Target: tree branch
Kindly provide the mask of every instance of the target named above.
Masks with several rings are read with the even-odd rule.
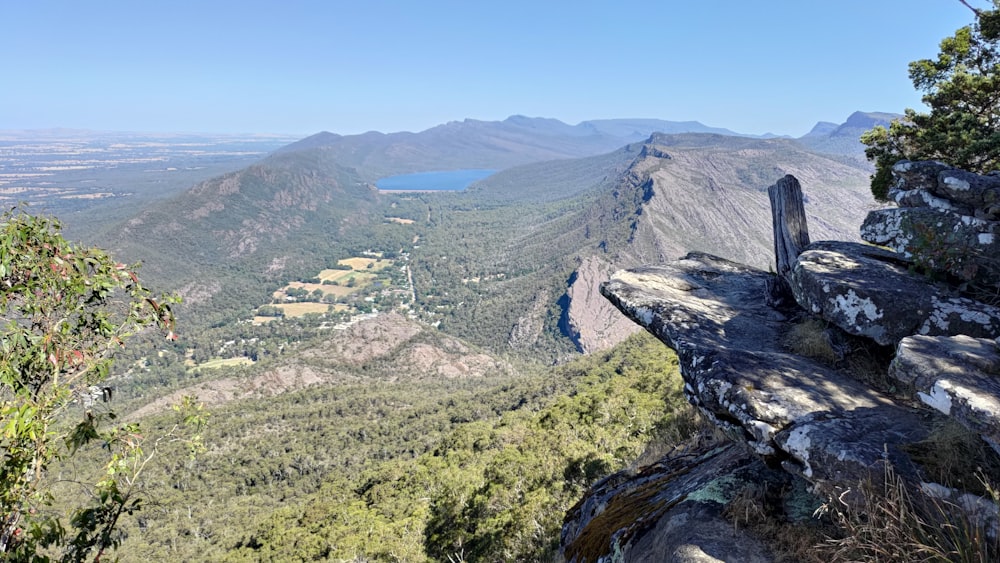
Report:
[[[970,3],[966,0],[957,0],[961,3],[968,8],[974,13],[977,18],[981,16],[981,11],[978,9],[969,4]]]

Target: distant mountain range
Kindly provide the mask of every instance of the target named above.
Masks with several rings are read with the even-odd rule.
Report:
[[[643,140],[655,132],[671,134],[700,133],[746,137],[762,137],[740,134],[727,129],[706,126],[696,121],[677,122],[654,119],[612,119],[585,121],[573,126],[555,119],[518,116],[499,121],[481,121],[469,119],[447,123],[418,133],[403,132],[387,134],[376,132],[345,136],[327,132],[318,133],[283,148],[280,152],[293,152],[308,149],[319,149],[342,164],[356,168],[372,181],[381,176],[438,169],[485,168],[502,169],[531,162],[588,156],[609,152],[626,144]]]
[[[572,303],[587,303],[576,311],[602,311],[594,286],[613,268],[673,258],[695,248],[766,268],[771,250],[766,188],[788,172],[803,181],[816,238],[853,238],[870,199],[867,184],[870,171],[857,136],[873,124],[884,123],[894,115],[856,112],[842,124],[821,123],[801,139],[748,137],[696,123],[638,119],[596,120],[570,126],[557,120],[514,116],[498,123],[470,120],[449,123],[418,133],[315,134],[285,147],[250,167],[197,185],[186,192],[140,212],[116,229],[105,243],[128,260],[144,258],[148,274],[182,290],[189,302],[217,312],[241,310],[243,315],[265,297],[278,281],[314,272],[347,248],[362,250],[376,239],[403,246],[419,234],[422,248],[414,255],[417,289],[441,294],[441,284],[449,285],[449,300],[456,303],[451,326],[478,330],[477,323],[507,323],[512,347],[537,346],[543,334],[560,331],[582,349],[597,349],[612,341],[608,320],[567,316]],[[461,194],[411,196],[378,192],[373,182],[393,173],[485,167],[502,171]],[[501,273],[505,276],[495,289],[475,289],[458,280]],[[414,227],[385,226],[385,218],[407,211]],[[578,284],[575,298],[566,276]],[[477,344],[496,346],[485,335]]]
[[[860,160],[864,160],[863,146],[859,140],[862,134],[877,125],[888,126],[891,121],[903,116],[898,114],[879,112],[864,112],[858,111],[850,115],[844,123],[838,124],[827,122],[818,122],[807,135],[799,138],[800,142],[815,151],[854,157]]]

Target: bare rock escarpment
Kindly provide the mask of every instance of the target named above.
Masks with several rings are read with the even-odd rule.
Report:
[[[1000,445],[1000,310],[968,289],[989,287],[995,275],[989,263],[1000,255],[992,249],[988,223],[996,217],[993,177],[972,176],[936,163],[904,163],[897,166],[897,193],[903,201],[934,201],[936,205],[875,211],[866,219],[863,234],[896,251],[853,243],[823,241],[809,244],[804,222],[784,221],[785,213],[775,212],[775,239],[801,241],[788,247],[777,245],[780,276],[702,253],[692,253],[674,262],[616,272],[600,290],[616,307],[677,351],[688,399],[734,441],[723,450],[700,450],[686,458],[668,458],[633,475],[624,472],[602,481],[567,515],[562,549],[568,561],[643,560],[705,561],[730,559],[713,553],[719,543],[742,547],[730,557],[750,561],[771,561],[770,547],[731,531],[721,539],[685,535],[679,521],[710,529],[729,502],[724,495],[709,495],[722,481],[733,487],[741,480],[788,480],[788,490],[809,490],[813,507],[832,501],[857,510],[864,506],[859,484],[880,479],[889,468],[913,491],[933,492],[938,498],[975,498],[975,494],[940,482],[931,456],[917,454],[950,419],[996,450]],[[788,343],[793,329],[816,318],[827,328],[816,336],[828,354],[820,356]],[[936,248],[911,244],[915,236],[939,236],[963,242],[950,251],[971,261],[941,261]],[[976,519],[995,533],[998,509],[992,502],[976,497]],[[682,557],[683,550],[701,550],[708,558]],[[911,208],[922,222],[903,219]],[[955,225],[979,229],[965,233]],[[938,281],[924,274],[937,270]],[[714,513],[704,503],[717,502]],[[755,467],[751,478],[743,468]]]

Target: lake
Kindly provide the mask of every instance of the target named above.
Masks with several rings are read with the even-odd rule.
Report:
[[[462,191],[474,182],[490,176],[497,171],[490,169],[464,169],[460,170],[437,171],[391,176],[377,180],[375,184],[380,190],[393,191]]]

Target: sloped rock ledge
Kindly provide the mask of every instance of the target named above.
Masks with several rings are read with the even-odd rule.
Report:
[[[889,371],[890,376],[913,388],[916,397],[928,406],[954,418],[964,426],[977,433],[995,450],[1000,452],[1000,352],[997,341],[959,335],[952,337],[913,336],[902,340]]]
[[[617,272],[601,291],[622,311],[678,352],[687,398],[718,424],[746,441],[756,453],[810,480],[824,496],[839,497],[856,485],[858,478],[888,457],[900,472],[912,471],[912,464],[897,446],[925,439],[930,433],[927,413],[896,404],[892,399],[812,359],[790,354],[779,345],[791,322],[784,314],[765,305],[764,294],[769,273],[739,265],[711,255],[693,253],[672,264]]]
[[[1000,276],[993,235],[1000,216],[1000,176],[976,176],[936,163],[904,163],[896,166],[898,181],[892,193],[905,208],[871,212],[862,229],[863,237],[895,251],[857,244],[825,241],[807,245],[780,277],[706,254],[692,253],[675,262],[617,272],[600,290],[614,305],[677,352],[688,399],[734,439],[734,449],[719,459],[707,454],[680,473],[649,468],[635,476],[620,474],[597,486],[567,517],[562,546],[569,561],[613,559],[640,560],[652,553],[679,561],[715,561],[714,556],[682,558],[673,540],[679,532],[669,525],[690,517],[682,507],[688,496],[699,496],[706,486],[705,475],[735,476],[756,457],[762,478],[804,479],[819,496],[861,507],[858,484],[884,476],[887,465],[913,489],[960,507],[996,537],[999,507],[984,499],[928,481],[929,473],[907,452],[917,452],[949,416],[1000,451],[1000,309],[961,295],[959,289],[914,273],[913,263],[988,289]],[[897,351],[884,381],[896,381],[891,397],[841,372],[842,361],[853,352],[852,337],[866,350]],[[824,335],[837,360],[825,363],[788,352],[781,344],[793,324],[812,315],[833,325]],[[607,528],[611,508],[624,499],[634,500],[641,517],[633,523]],[[776,213],[775,240],[801,228],[801,240],[809,242],[805,224],[780,224]],[[767,550],[758,546],[736,558],[767,560]],[[955,254],[948,245],[956,240],[972,251]],[[789,176],[771,189],[799,185]],[[838,348],[836,337],[849,344]]]

